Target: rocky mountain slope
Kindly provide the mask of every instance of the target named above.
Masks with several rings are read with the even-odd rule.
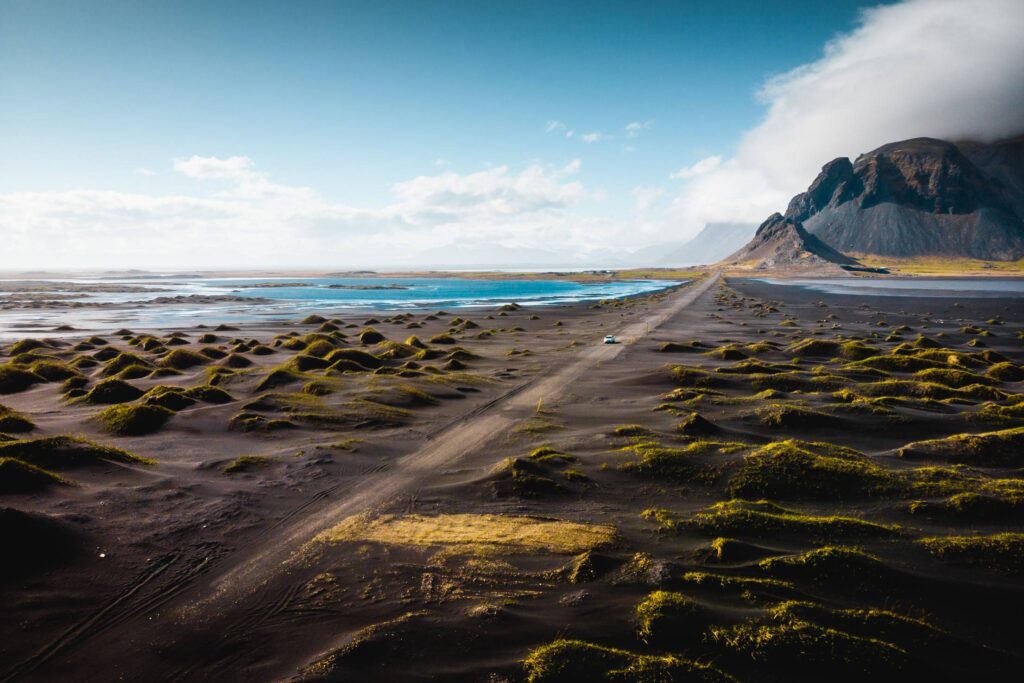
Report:
[[[843,272],[842,266],[855,266],[857,261],[837,251],[806,231],[799,222],[776,213],[767,219],[757,230],[752,240],[744,247],[727,258],[726,262],[731,265],[760,270],[810,271],[837,274]]]
[[[968,142],[956,144],[929,138],[918,138],[887,144],[854,160],[839,158],[827,163],[807,191],[793,198],[784,216],[835,250],[848,253],[903,257],[932,255],[1010,261],[1024,256],[1024,136],[989,144]]]

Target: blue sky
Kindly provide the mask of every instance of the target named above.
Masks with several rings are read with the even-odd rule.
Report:
[[[603,221],[618,221],[620,231],[637,221],[638,206],[673,203],[680,181],[669,174],[709,157],[735,157],[745,135],[764,121],[773,102],[757,94],[772,78],[824,59],[826,42],[864,27],[860,1],[594,2],[392,2],[106,2],[5,0],[0,3],[0,160],[0,194],[104,192],[129,196],[214,198],[225,195],[224,174],[198,175],[175,167],[175,159],[246,157],[247,178],[307,192],[322,204],[360,215],[396,204],[396,184],[446,173],[455,185],[489,169],[505,168],[506,187],[533,181],[519,176],[532,166],[553,189],[537,202],[571,202]],[[303,234],[331,229],[321,220]],[[421,197],[421,188],[408,188],[407,197]],[[68,251],[60,259],[71,263],[77,254]],[[679,234],[691,234],[697,226],[691,222]]]
[[[22,161],[3,165],[0,184],[5,189],[71,189],[89,182],[120,189],[144,189],[133,169],[168,170],[171,159],[193,154],[252,157],[279,181],[309,185],[331,198],[383,201],[390,184],[432,170],[439,157],[466,171],[491,163],[525,164],[537,159],[584,160],[587,177],[615,191],[639,182],[666,182],[668,173],[713,152],[728,152],[740,132],[754,123],[763,111],[754,94],[763,79],[815,58],[827,38],[853,25],[859,2],[381,2],[4,2],[0,47],[4,97],[0,125],[9,132],[0,143],[2,157]],[[562,120],[581,133],[598,131],[616,140],[592,145],[544,134],[548,120]],[[654,121],[634,143],[633,155],[622,152],[628,122]]]

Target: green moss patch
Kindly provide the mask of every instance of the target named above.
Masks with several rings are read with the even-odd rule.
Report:
[[[789,404],[778,403],[756,409],[755,413],[762,425],[774,429],[808,429],[836,427],[842,423],[841,418],[823,412]]]
[[[53,470],[61,470],[94,464],[101,461],[108,461],[131,464],[154,464],[153,460],[144,458],[119,448],[101,445],[84,439],[66,436],[53,436],[34,439],[26,439],[0,443],[0,457],[13,458],[43,468]]]
[[[943,438],[909,443],[898,450],[899,456],[910,459],[930,459],[971,465],[988,466],[1019,467],[1024,465],[1024,427],[977,434],[961,434]]]
[[[111,405],[96,416],[99,421],[108,432],[120,436],[140,436],[150,434],[159,430],[175,412],[159,405],[146,404],[128,405]]]
[[[735,682],[733,678],[710,666],[669,655],[644,655],[577,640],[560,639],[534,649],[523,662],[527,681],[531,683],[574,683],[582,681],[647,681],[651,682],[682,681],[697,683],[718,683]]]
[[[708,456],[736,453],[750,447],[744,443],[702,440],[690,443],[683,447],[670,447],[654,441],[639,441],[623,447],[621,451],[633,454],[636,458],[620,467],[625,471],[634,472],[648,476],[680,481],[701,478],[713,477],[715,473],[709,467]]]
[[[677,646],[682,643],[696,641],[709,623],[709,612],[690,597],[678,592],[660,590],[648,594],[635,608],[635,616],[638,637],[645,642],[658,643],[669,646]]]
[[[981,568],[1018,577],[1024,575],[1024,533],[1014,532],[1007,532],[990,535],[970,536],[938,536],[922,538],[917,541],[932,555],[944,561]]]
[[[829,444],[787,440],[767,445],[745,456],[743,466],[729,483],[729,492],[734,496],[742,498],[776,498],[786,500],[825,500],[858,498],[897,492],[903,488],[903,481],[897,474],[876,464],[868,458],[854,451]]]
[[[9,434],[29,432],[36,428],[31,420],[17,412],[7,407],[0,404],[0,433],[7,433]]]
[[[15,494],[27,494],[36,493],[55,485],[69,483],[64,479],[51,472],[16,458],[0,456],[0,494],[4,495]]]
[[[28,370],[8,364],[4,365],[0,365],[0,394],[10,394],[22,392],[28,389],[35,384],[43,382],[43,378]]]
[[[126,403],[140,398],[144,392],[132,385],[120,379],[110,378],[102,381],[95,385],[82,399],[86,402],[94,404],[107,405]]]
[[[766,500],[752,501],[735,499],[717,503],[689,517],[683,517],[663,509],[655,509],[644,511],[643,516],[658,523],[660,530],[667,532],[677,532],[689,529],[718,536],[723,534],[765,537],[781,534],[800,536],[815,539],[828,539],[837,537],[874,536],[893,536],[899,533],[898,527],[845,516],[819,516],[788,509]]]
[[[226,474],[231,474],[247,472],[265,467],[269,465],[271,461],[266,456],[252,455],[240,456],[230,461],[222,467],[222,472]]]

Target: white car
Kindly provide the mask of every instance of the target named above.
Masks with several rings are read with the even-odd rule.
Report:
[[[616,340],[614,335],[606,335],[604,338],[603,343],[606,344],[615,344]]]

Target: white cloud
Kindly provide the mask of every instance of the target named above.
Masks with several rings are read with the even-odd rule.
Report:
[[[599,142],[611,140],[614,137],[603,133],[595,131],[581,135],[580,139],[586,143],[591,144]]]
[[[232,180],[247,179],[256,175],[253,162],[248,156],[235,156],[224,158],[193,156],[186,159],[175,159],[174,164],[174,170],[190,178]]]
[[[713,171],[721,165],[722,157],[717,155],[713,155],[702,159],[688,167],[684,167],[669,175],[671,179],[689,179]]]
[[[650,129],[654,123],[651,119],[646,121],[634,121],[627,124],[625,128],[627,138],[634,139],[638,137],[643,130]]]
[[[895,5],[881,6],[865,11],[858,29],[829,43],[822,58],[768,81],[760,94],[769,107],[765,120],[744,135],[735,155],[710,171],[692,176],[673,204],[672,221],[684,236],[697,232],[706,222],[735,220],[760,222],[774,211],[784,210],[791,196],[807,188],[823,164],[838,156],[855,156],[891,141],[921,136],[955,139],[966,138],[992,139],[1018,132],[1024,127],[1024,40],[1024,4],[1018,0],[911,0]]]
[[[639,186],[632,189],[632,193],[635,205],[637,210],[642,212],[651,208],[659,198],[664,194],[663,188]]]
[[[443,167],[448,166],[452,163],[450,160],[443,158],[436,158],[433,163],[435,167]]]
[[[519,246],[540,245],[567,253],[585,242],[584,221],[571,210],[591,197],[580,182],[571,178],[581,167],[578,159],[558,168],[536,164],[515,171],[504,165],[469,174],[449,172],[413,178],[392,186],[392,201],[381,207],[355,207],[327,201],[311,189],[276,184],[247,157],[197,157],[175,161],[175,169],[198,182],[195,193],[166,196],[89,190],[0,194],[0,223],[5,226],[5,256],[21,267],[128,267],[319,266],[394,262],[425,249],[468,244]],[[593,232],[610,240],[612,230],[599,220],[592,225]],[[226,187],[212,194],[202,192],[205,181],[220,181]]]
[[[557,120],[551,120],[546,124],[545,133],[560,132],[564,133],[567,129],[566,125],[562,122]]]
[[[135,168],[135,173],[139,175],[149,177],[156,176],[157,174],[156,172],[151,170],[147,168]]]

